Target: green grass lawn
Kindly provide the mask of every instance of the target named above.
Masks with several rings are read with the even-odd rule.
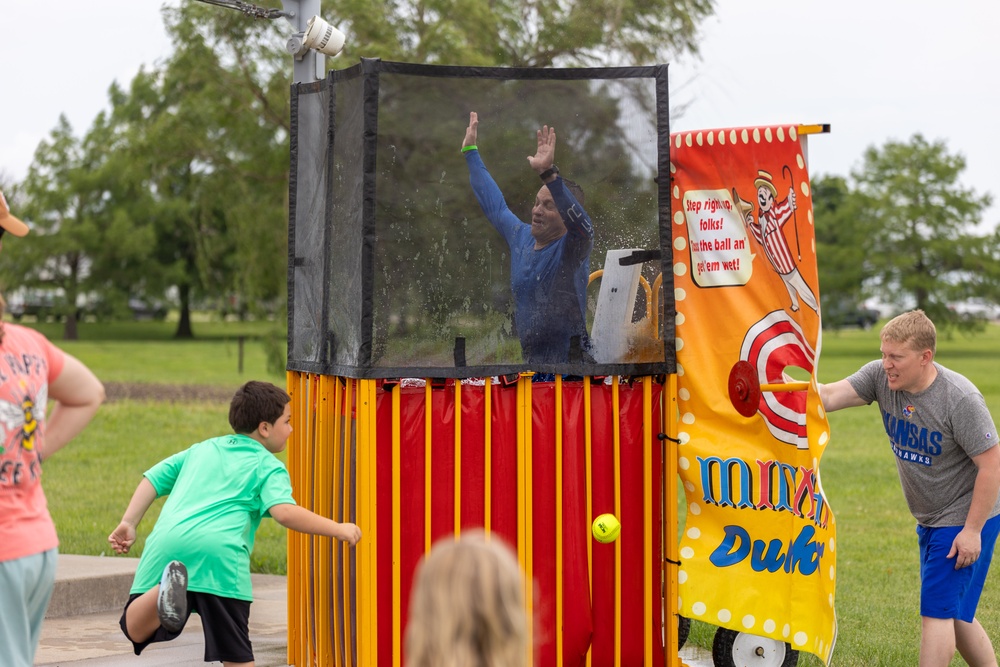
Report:
[[[29,325],[43,333],[64,350],[82,360],[105,382],[126,382],[217,385],[235,388],[248,379],[266,380],[285,385],[284,369],[271,369],[268,364],[267,341],[284,349],[286,337],[284,331],[271,322],[198,322],[193,325],[196,336],[194,340],[177,340],[173,338],[176,322],[144,322],[83,323],[79,324],[79,341],[62,341],[62,325],[51,323]]]
[[[45,488],[51,512],[58,528],[63,554],[112,555],[106,537],[117,525],[144,471],[160,460],[201,440],[231,432],[228,422],[228,403],[123,401],[104,404],[95,419],[77,439],[45,464]],[[267,380],[283,387],[286,375],[268,370],[267,355],[260,338],[267,334],[268,323],[203,323],[196,325],[197,340],[172,340],[174,324],[167,322],[124,322],[107,325],[80,324],[80,341],[60,341],[61,325],[38,325],[57,345],[86,363],[103,382],[156,383],[219,386],[234,389],[249,379]],[[264,520],[258,532],[251,564],[253,572],[286,573],[286,531],[275,520]],[[153,526],[163,501],[156,501],[139,527],[139,546]],[[243,372],[239,372],[240,336],[245,336],[243,347]],[[127,557],[138,557],[142,550],[136,549]]]
[[[918,603],[919,579],[914,523],[903,501],[895,468],[876,408],[868,407],[831,413],[832,439],[822,460],[822,484],[837,518],[838,563],[837,600],[839,635],[833,663],[838,667],[906,666],[917,664],[920,624]],[[122,402],[105,404],[95,420],[77,440],[46,464],[46,492],[60,533],[63,553],[110,554],[105,538],[116,525],[143,471],[164,457],[205,438],[228,432],[226,404]],[[208,329],[203,340],[171,341],[172,325],[159,323],[127,323],[110,332],[89,331],[90,324],[81,326],[81,342],[58,343],[89,365],[105,381],[206,384],[234,387],[248,379],[266,379],[283,386],[284,374],[269,374],[262,345],[246,342],[243,375],[236,371],[236,334],[221,325]],[[959,335],[939,341],[938,361],[966,375],[981,388],[996,419],[1000,417],[1000,328],[992,324],[985,333],[972,338]],[[878,355],[878,330],[825,333],[818,372],[821,382],[839,380]],[[270,520],[263,522],[256,542],[253,564],[254,571],[285,573],[285,530]],[[1000,583],[997,565],[991,575],[979,608],[979,618],[996,642],[1000,642]],[[695,622],[691,642],[710,647],[715,628]],[[140,535],[148,534],[160,507],[155,505],[140,527]],[[814,656],[803,653],[798,664],[808,667],[821,664]],[[957,657],[952,666],[965,664]]]

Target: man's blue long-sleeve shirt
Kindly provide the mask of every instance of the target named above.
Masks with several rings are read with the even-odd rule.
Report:
[[[590,218],[559,177],[547,185],[567,229],[567,234],[537,251],[530,224],[524,223],[510,211],[500,190],[486,168],[477,149],[465,153],[473,190],[486,217],[507,242],[511,252],[511,283],[515,304],[515,322],[525,361],[529,363],[564,363],[568,361],[571,338],[578,335],[582,350],[589,351],[589,339],[586,328],[586,291],[589,279],[589,258],[593,245],[594,232]]]

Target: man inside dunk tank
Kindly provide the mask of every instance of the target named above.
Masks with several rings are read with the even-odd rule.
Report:
[[[330,265],[332,309],[352,316],[335,321],[331,364],[361,367],[364,377],[472,377],[525,372],[579,376],[650,375],[672,372],[672,317],[672,290],[650,289],[659,276],[670,278],[669,185],[657,175],[668,173],[667,121],[664,67],[556,70],[440,67],[366,60],[361,66],[336,73],[332,149],[334,161],[328,211],[335,238]],[[351,109],[355,89],[374,76],[378,98],[364,97]],[[361,227],[355,243],[346,229]],[[608,251],[617,258],[608,267]]]
[[[398,604],[404,623],[412,574],[429,544],[470,528],[486,529],[515,547],[529,581],[536,581],[539,665],[554,664],[557,649],[570,665],[589,652],[594,665],[662,665],[663,526],[662,379],[675,371],[666,67],[547,69],[445,67],[364,60],[357,66],[332,73],[323,83],[296,86],[293,96],[289,370],[379,381],[376,410],[377,508],[406,508],[394,535],[393,520],[378,519],[378,560],[391,559],[396,539],[402,580],[400,599],[379,604],[379,613]],[[622,521],[621,537],[603,545],[591,537],[592,519],[612,512]],[[401,465],[395,490],[390,470],[392,446]]]

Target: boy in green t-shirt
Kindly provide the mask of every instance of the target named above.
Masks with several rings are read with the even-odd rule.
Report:
[[[361,537],[361,531],[354,523],[338,523],[294,504],[288,472],[274,454],[282,451],[292,431],[289,394],[272,384],[250,380],[236,392],[230,406],[229,421],[236,434],[207,440],[165,459],[144,473],[120,523],[107,539],[118,554],[127,553],[136,540],[136,527],[155,498],[169,494],[151,534],[147,538],[120,624],[138,656],[150,643],[173,640],[180,634],[192,610],[200,615],[206,640],[205,662],[220,661],[227,665],[254,664],[248,626],[249,610],[253,597],[250,576],[250,559],[256,531],[262,518],[269,515],[288,529],[336,538],[355,546]]]

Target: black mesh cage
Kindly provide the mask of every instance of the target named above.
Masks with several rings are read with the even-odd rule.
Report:
[[[669,139],[666,66],[586,69],[473,68],[405,64],[366,59],[353,68],[331,72],[326,80],[292,87],[289,270],[289,369],[355,378],[476,377],[529,371],[575,375],[656,375],[674,372],[674,309],[670,238]],[[511,212],[527,225],[542,182],[525,159],[536,151],[536,131],[545,124],[557,129],[555,161],[562,177],[580,185],[594,232],[586,297],[586,334],[570,337],[566,354],[554,359],[525,358],[511,283],[512,249],[487,219],[473,191],[462,146],[471,110],[479,113],[478,151]]]

